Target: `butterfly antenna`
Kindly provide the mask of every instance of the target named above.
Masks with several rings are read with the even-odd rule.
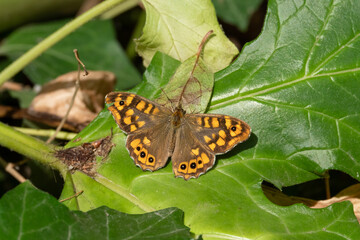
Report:
[[[161,88],[160,87],[161,90],[168,100],[170,102],[172,110],[174,111],[173,102],[172,101],[168,96],[165,91]]]
[[[213,30],[210,30],[203,38],[200,44],[197,52],[196,55],[197,56],[195,61],[194,66],[192,70],[189,78],[185,84],[183,89],[181,93],[179,98],[179,102],[178,105],[181,106],[181,99],[182,99],[185,92],[185,90],[188,84],[193,77],[193,74],[197,65],[198,65],[198,62],[201,55],[201,53],[207,40],[208,40],[211,34],[213,34]]]

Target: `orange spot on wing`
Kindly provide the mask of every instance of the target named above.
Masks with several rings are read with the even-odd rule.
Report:
[[[136,139],[134,140],[130,143],[130,146],[133,148],[135,148],[140,144],[141,140],[140,139]]]
[[[224,130],[220,130],[219,133],[220,137],[224,139],[226,139],[226,134]]]
[[[208,143],[212,140],[211,138],[205,135],[204,138],[205,142]]]
[[[230,128],[232,124],[231,123],[231,119],[227,116],[225,116],[225,124],[228,129]]]
[[[219,122],[217,118],[215,117],[213,117],[212,120],[212,127],[215,128],[219,127]]]
[[[210,149],[214,151],[214,150],[216,146],[216,144],[214,143],[210,143],[212,144],[208,145]]]
[[[218,138],[217,142],[215,143],[219,146],[221,146],[225,145],[225,140],[222,138]]]
[[[138,127],[142,127],[145,123],[144,121],[139,121],[138,123]]]
[[[136,130],[138,128],[134,125],[130,125],[130,132],[132,132]]]
[[[134,97],[130,95],[130,96],[127,97],[125,104],[128,106],[130,105],[134,98]]]
[[[149,145],[151,141],[146,137],[145,136],[143,142],[145,145]]]
[[[209,117],[205,117],[204,120],[204,127],[209,128],[210,128],[209,121]]]
[[[153,111],[153,114],[157,114],[159,111],[159,110],[156,106]]]
[[[151,110],[153,107],[152,103],[151,105],[150,103],[149,105],[145,111],[144,112],[144,113],[149,114]]]
[[[200,155],[199,154],[199,148],[195,148],[197,149],[192,149],[192,153],[196,156]]]
[[[131,109],[130,109],[126,111],[125,114],[126,116],[130,116],[134,114],[134,111]]]
[[[140,111],[142,111],[145,107],[146,103],[144,101],[140,101],[136,106],[136,108]]]
[[[210,163],[208,162],[210,161],[208,156],[204,153],[201,153],[201,158],[204,164]]]
[[[127,125],[131,124],[132,123],[130,115],[129,117],[125,117],[123,120],[123,122]]]

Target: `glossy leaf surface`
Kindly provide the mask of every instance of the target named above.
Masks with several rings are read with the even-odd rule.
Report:
[[[125,147],[125,135],[119,133],[114,136],[115,146],[107,159],[98,168],[99,175],[90,180],[119,196],[109,203],[111,207],[131,212],[148,211],[176,206],[185,212],[185,223],[193,233],[202,234],[204,239],[232,239],[236,238],[265,239],[326,239],[360,239],[360,230],[350,202],[335,204],[323,209],[310,209],[303,205],[280,207],[269,201],[262,192],[261,182],[265,180],[280,188],[319,178],[328,169],[340,170],[359,180],[360,164],[360,67],[360,2],[351,0],[341,1],[314,0],[306,1],[273,1],[269,5],[263,31],[255,41],[245,46],[238,59],[227,68],[215,74],[215,84],[209,112],[228,114],[246,121],[252,127],[252,137],[225,155],[219,157],[216,166],[200,178],[187,181],[174,178],[170,164],[157,172],[143,172],[135,166]],[[90,193],[79,197],[78,202],[80,209],[87,210],[91,208],[87,199],[97,199],[92,203],[96,206],[107,200],[107,194]],[[153,72],[163,72],[163,61],[152,66]],[[77,185],[79,175],[74,175],[72,181]]]

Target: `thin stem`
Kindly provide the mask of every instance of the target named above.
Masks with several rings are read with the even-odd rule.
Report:
[[[0,74],[0,86],[19,72],[32,61],[39,56],[49,48],[67,36],[72,32],[90,20],[98,16],[117,5],[126,0],[108,0],[102,2],[93,8],[76,18],[72,21],[66,24],[41,42],[39,44],[32,48],[3,70]]]
[[[55,130],[51,129],[36,129],[28,128],[16,127],[12,127],[16,130],[29,135],[38,136],[49,137],[55,134]],[[75,133],[60,131],[56,136],[57,139],[68,140],[69,140],[73,139],[76,135]]]
[[[58,133],[62,128],[65,123],[72,108],[75,101],[76,96],[78,91],[80,88],[80,66],[82,66],[84,70],[84,76],[88,75],[88,73],[85,66],[80,59],[78,53],[77,49],[72,50],[74,51],[75,57],[78,62],[78,71],[77,78],[75,84],[75,90],[74,92],[67,111],[64,116],[62,120],[56,129],[55,133],[45,142],[47,143],[51,143],[56,137]]]
[[[196,58],[192,71],[191,71],[189,79],[188,79],[183,88],[179,98],[179,105],[181,105],[181,100],[185,92],[185,90],[188,84],[193,77],[194,72],[196,67],[198,64],[198,62],[205,44],[208,39],[213,32],[213,30],[210,30],[203,38],[199,46],[198,50],[196,54]]]
[[[64,199],[58,201],[61,202],[62,202],[70,200],[70,199],[78,197],[78,196],[84,192],[83,190],[82,190],[78,192],[74,194],[74,195]]]

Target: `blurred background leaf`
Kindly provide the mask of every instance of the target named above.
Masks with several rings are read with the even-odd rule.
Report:
[[[107,70],[113,72],[117,78],[117,83],[116,87],[119,89],[127,89],[134,86],[140,82],[140,75],[130,62],[122,49],[117,42],[111,21],[107,20],[95,20],[89,22],[58,43],[32,62],[24,69],[24,73],[28,76],[33,83],[42,84],[47,82],[63,74],[77,69],[77,64],[74,57],[73,49],[77,49],[87,68],[93,70]],[[60,20],[62,21],[51,22],[31,25],[21,28],[10,35],[0,47],[0,53],[14,60],[33,47],[43,39],[68,22],[68,20]]]
[[[232,24],[238,27],[241,31],[245,32],[248,28],[249,23],[252,15],[259,7],[263,0],[240,0],[242,1],[236,0],[213,0],[212,2],[216,10],[217,16],[228,23]]]

